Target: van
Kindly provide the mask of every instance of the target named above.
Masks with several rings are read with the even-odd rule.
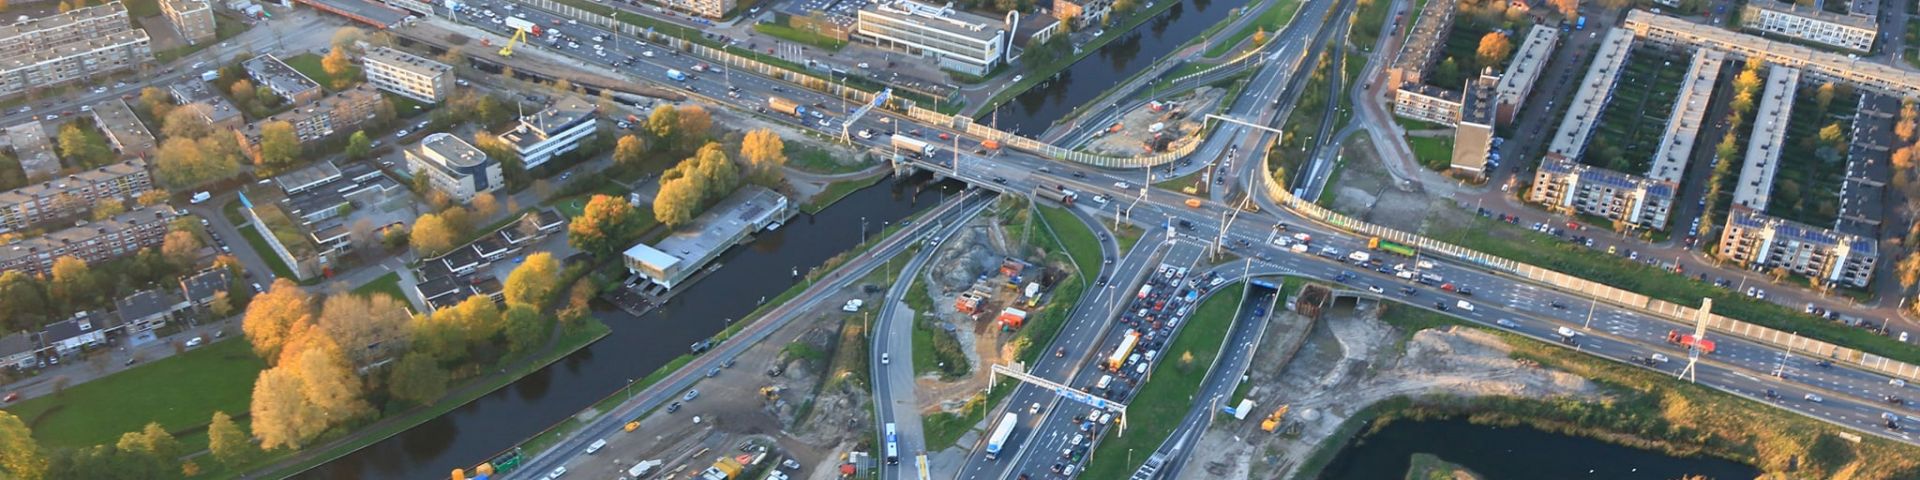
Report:
[[[1144,359],[1148,362],[1152,362],[1155,357],[1157,353],[1157,350],[1150,350],[1144,353]]]
[[[1100,389],[1104,389],[1108,388],[1111,383],[1112,379],[1112,375],[1103,375],[1097,382],[1095,386]]]
[[[585,449],[585,453],[589,455],[595,454],[607,445],[607,440],[601,439],[592,443]]]

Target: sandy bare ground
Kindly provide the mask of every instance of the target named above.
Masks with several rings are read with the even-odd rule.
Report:
[[[1161,133],[1172,138],[1183,138],[1191,134],[1202,125],[1192,119],[1203,117],[1205,113],[1212,112],[1225,93],[1224,89],[1212,87],[1201,87],[1188,94],[1169,100],[1179,105],[1171,112],[1153,112],[1145,107],[1126,112],[1120,119],[1121,131],[1095,137],[1084,148],[1090,152],[1113,155],[1137,155],[1145,152],[1143,146],[1154,135],[1148,131],[1150,126],[1157,123],[1164,123],[1165,129]]]
[[[1181,479],[1260,479],[1285,478],[1346,419],[1365,406],[1398,395],[1447,394],[1466,397],[1492,395],[1540,398],[1568,395],[1596,395],[1596,389],[1585,379],[1565,373],[1532,367],[1508,358],[1509,348],[1495,336],[1478,330],[1458,328],[1422,330],[1406,343],[1404,353],[1394,350],[1401,333],[1377,319],[1378,308],[1363,312],[1345,308],[1334,310],[1316,326],[1298,353],[1283,367],[1256,368],[1251,377],[1256,386],[1248,395],[1256,401],[1255,413],[1243,421],[1227,420],[1216,424],[1203,438]],[[1298,425],[1298,437],[1259,431],[1260,418],[1282,405],[1292,406],[1286,422]],[[1278,365],[1259,361],[1271,353],[1265,344],[1254,365]]]

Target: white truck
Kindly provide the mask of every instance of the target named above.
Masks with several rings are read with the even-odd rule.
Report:
[[[918,156],[930,156],[934,154],[934,149],[932,145],[926,142],[906,136],[898,134],[891,135],[891,145],[899,149],[907,151]]]
[[[654,472],[665,463],[661,460],[649,460],[638,463],[627,471],[629,478],[644,478],[644,476]]]
[[[1017,413],[1009,412],[1002,417],[989,439],[986,449],[986,458],[991,461],[997,459],[1010,436],[1018,421]]]

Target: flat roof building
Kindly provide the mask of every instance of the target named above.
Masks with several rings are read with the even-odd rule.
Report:
[[[1670,113],[1664,134],[1647,173],[1649,178],[1679,183],[1684,176],[1688,160],[1691,156],[1725,57],[1723,52],[1707,49],[1696,51],[1684,81]]]
[[[521,118],[517,126],[500,137],[515,148],[525,169],[533,169],[558,156],[572,151],[594,134],[598,126],[596,114],[597,106],[577,96],[569,95],[559,99],[543,110]]]
[[[0,193],[0,232],[21,231],[46,222],[77,217],[91,211],[94,204],[103,199],[130,200],[152,189],[152,180],[145,161],[140,159],[129,160],[34,183]]]
[[[1817,6],[1805,6],[1795,3],[1761,0],[1744,3],[1741,16],[1741,26],[1746,29],[1783,36],[1863,53],[1871,50],[1877,35],[1878,26],[1874,16],[1832,13]]]
[[[1487,169],[1499,167],[1491,148],[1496,116],[1497,88],[1501,78],[1488,73],[1484,73],[1464,87],[1462,105],[1455,127],[1455,138],[1450,165],[1450,170],[1478,178],[1486,176]]]
[[[318,83],[280,60],[271,53],[257,56],[242,63],[243,69],[256,85],[265,87],[292,105],[303,105],[317,100],[325,94]]]
[[[152,60],[150,40],[144,29],[134,29],[84,39],[8,57],[0,57],[0,95],[12,95],[135,68]]]
[[[74,256],[92,265],[134,254],[143,248],[159,246],[168,230],[169,223],[177,216],[169,205],[160,204],[129,211],[105,220],[88,222],[41,236],[17,241],[0,248],[0,271],[20,271],[31,274],[48,274],[55,259],[65,256]]]
[[[1504,74],[1501,75],[1496,91],[1496,121],[1501,124],[1510,124],[1521,108],[1550,59],[1558,40],[1558,32],[1552,27],[1541,25],[1531,27]]]
[[[426,175],[433,187],[463,202],[470,200],[477,194],[494,191],[504,185],[503,170],[500,163],[456,136],[446,133],[434,133],[429,135],[414,148],[409,148],[404,151],[409,170],[419,175]]]
[[[8,25],[0,25],[0,58],[9,58],[41,52],[63,45],[75,43],[133,30],[127,10],[121,2],[115,1],[95,6],[76,8],[63,13],[54,14]]]
[[[383,46],[368,50],[363,59],[365,75],[368,82],[376,88],[426,103],[436,103],[445,99],[453,89],[455,77],[451,66],[392,48]]]
[[[286,121],[292,125],[296,136],[303,145],[323,140],[338,135],[348,135],[375,118],[380,104],[385,99],[365,83],[337,94],[325,97],[311,104],[297,107],[292,110],[277,114],[245,126],[238,131],[246,145],[257,145],[261,137],[261,129],[265,124],[276,121]]]
[[[157,144],[155,137],[123,99],[111,98],[92,105],[90,113],[96,126],[102,131],[110,146],[123,157],[133,157],[146,158],[156,150]]]
[[[1407,83],[1394,91],[1394,114],[1398,116],[1424,122],[1433,123],[1451,127],[1457,123],[1462,107],[1462,92],[1420,83]]]
[[[1610,101],[1614,89],[1631,50],[1634,38],[1629,30],[1622,28],[1611,28],[1607,32],[1599,49],[1595,54],[1575,96],[1571,101],[1559,127],[1549,144],[1548,152],[1572,159],[1580,158],[1605,107]]]
[[[1405,89],[1410,84],[1422,84],[1426,82],[1429,71],[1442,52],[1444,42],[1452,26],[1457,2],[1440,1],[1425,3],[1400,50],[1387,69],[1387,85]]]
[[[792,214],[787,198],[769,189],[755,185],[746,185],[712,207],[689,224],[675,230],[671,235],[654,245],[636,244],[622,254],[629,272],[642,276],[664,291],[680,286],[713,259],[751,234],[787,218]]]
[[[1744,268],[1759,270],[1780,267],[1793,274],[1819,279],[1825,285],[1840,285],[1864,288],[1871,282],[1878,259],[1876,240],[1769,216],[1755,210],[1736,205],[1730,211],[1716,254],[1719,258],[1733,262]]]
[[[933,58],[941,68],[977,76],[985,76],[1006,59],[1010,32],[1004,22],[954,9],[950,6],[937,7],[905,0],[892,0],[873,3],[858,11],[855,35],[880,47]]]
[[[1816,79],[1842,82],[1888,95],[1907,97],[1920,97],[1920,73],[1883,64],[1864,58],[1856,58],[1740,33],[1635,9],[1629,11],[1622,27],[1633,30],[1639,38],[1658,44],[1699,48],[1710,48],[1728,52],[1733,59],[1757,59],[1768,63],[1801,69],[1803,73]]]
[[[677,10],[688,12],[692,14],[716,19],[724,17],[740,6],[737,0],[649,0],[654,3]]]
[[[331,13],[380,29],[387,29],[400,26],[413,16],[407,11],[367,0],[296,0],[297,2],[311,6],[318,10]]]
[[[1577,163],[1557,154],[1549,153],[1536,170],[1533,184],[1528,193],[1528,200],[1542,205],[1551,211],[1594,215],[1655,230],[1665,230],[1677,187],[1674,182],[1651,179]]]
[[[1782,152],[1800,76],[1799,69],[1774,65],[1769,70],[1760,104],[1756,109],[1743,164],[1734,193],[1734,204],[1762,211],[1766,210]]]
[[[8,143],[29,181],[41,181],[52,177],[58,173],[61,167],[61,161],[55,153],[45,129],[40,121],[30,121],[5,128]]]
[[[198,78],[186,78],[167,87],[169,94],[180,108],[193,108],[204,119],[217,130],[224,129],[238,129],[245,124],[243,116],[230,100],[216,92],[210,83],[203,81]]]
[[[159,0],[159,5],[163,13],[181,36],[191,45],[214,40],[217,34],[211,0]]]

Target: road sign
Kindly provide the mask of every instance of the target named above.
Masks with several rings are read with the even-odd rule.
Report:
[[[882,90],[882,91],[875,95],[873,102],[870,104],[874,107],[881,107],[889,99],[891,92],[891,88],[889,87]]]

